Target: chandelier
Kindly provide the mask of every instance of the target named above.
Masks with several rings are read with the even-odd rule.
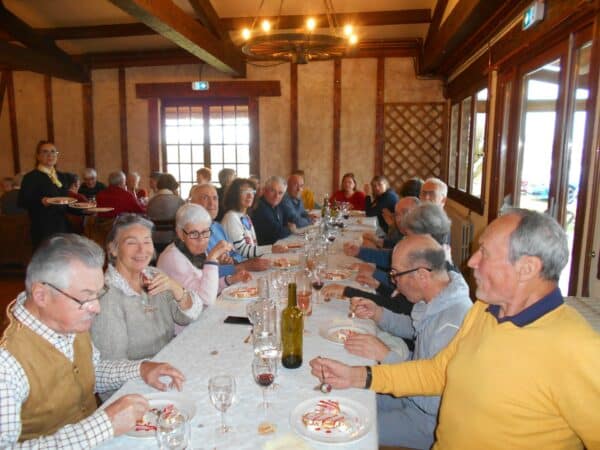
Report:
[[[326,23],[319,24],[319,19],[315,17],[306,17],[303,28],[288,30],[280,28],[284,0],[280,0],[278,16],[273,21],[266,18],[261,18],[261,11],[265,0],[261,0],[258,12],[254,19],[251,27],[240,30],[243,41],[241,48],[242,52],[254,60],[265,61],[287,61],[298,64],[306,64],[310,61],[319,60],[325,60],[340,57],[345,54],[348,49],[357,43],[358,39],[350,23],[340,27],[337,22],[337,17],[333,8],[332,0],[323,0],[325,8]]]

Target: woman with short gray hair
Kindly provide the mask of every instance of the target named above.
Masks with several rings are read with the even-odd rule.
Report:
[[[164,273],[148,265],[154,256],[154,248],[151,236],[153,225],[150,221],[134,214],[123,214],[115,219],[112,229],[107,238],[107,254],[110,262],[105,275],[106,285],[110,288],[109,293],[101,300],[101,311],[93,323],[91,331],[93,340],[105,359],[138,359],[151,358],[175,337],[176,325],[186,325],[198,318],[202,310],[202,304],[196,293],[188,291],[179,283]]]
[[[210,251],[206,253],[211,232],[210,228],[212,221],[210,214],[200,205],[189,203],[179,208],[176,215],[176,230],[177,238],[161,253],[156,266],[184,286],[188,291],[195,292],[205,305],[210,305],[214,303],[218,294],[225,286],[241,281],[247,281],[250,277],[249,273],[243,270],[219,279],[218,266],[220,261],[229,262],[229,251],[233,249],[232,244],[223,240],[217,243]]]

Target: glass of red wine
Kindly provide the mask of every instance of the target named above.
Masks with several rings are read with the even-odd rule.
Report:
[[[254,380],[262,389],[262,395],[263,399],[262,404],[262,408],[266,411],[270,405],[266,398],[266,393],[267,389],[274,381],[276,376],[278,359],[276,358],[264,357],[260,355],[256,355],[253,360],[252,365],[252,371]]]
[[[318,304],[320,303],[320,292],[324,285],[325,268],[321,267],[316,267],[312,272],[312,276],[311,283],[312,287],[316,292],[316,296],[315,303]]]

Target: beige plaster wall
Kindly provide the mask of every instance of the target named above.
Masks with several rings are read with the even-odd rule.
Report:
[[[437,102],[444,101],[443,90],[443,85],[441,81],[436,80],[417,79],[415,71],[414,62],[412,58],[385,58],[385,83],[384,100],[386,103],[405,102]]]
[[[330,61],[322,61],[298,66],[298,157],[299,167],[305,171],[305,184],[313,190],[316,199],[319,199],[332,190],[332,182],[333,154],[332,150],[333,134],[333,83],[334,63]]]
[[[52,92],[54,125],[55,143],[60,153],[58,163],[60,170],[79,173],[85,165],[85,147],[84,143],[83,118],[82,85],[78,83],[52,78]],[[103,129],[95,127],[95,131]],[[43,88],[41,96],[43,100]],[[19,122],[20,129],[22,128]]]
[[[362,189],[362,185],[370,180],[374,173],[375,135],[376,89],[377,59],[371,58],[367,59],[342,59],[342,82],[340,140],[340,182],[343,174],[347,172],[354,172],[358,185],[358,189]]]
[[[18,126],[17,130],[19,145],[21,170],[25,172],[32,170],[35,160],[35,148],[39,140],[46,139],[46,121],[44,87],[44,76],[30,72],[14,72],[13,76],[15,96],[15,100],[16,118]],[[1,113],[8,115],[8,108]],[[61,167],[63,167],[63,162],[61,161]]]

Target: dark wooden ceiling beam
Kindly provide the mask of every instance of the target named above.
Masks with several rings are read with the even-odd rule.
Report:
[[[170,0],[109,0],[114,4],[174,43],[220,71],[241,77],[245,76],[246,67],[240,51],[233,44],[218,39],[207,29],[198,23],[195,19],[188,15]]]
[[[15,40],[29,48],[25,49],[20,46],[1,41],[0,58],[0,63],[5,64],[15,69],[21,69],[24,65],[29,70],[57,77],[79,82],[86,82],[90,79],[88,71],[82,66],[74,62],[69,55],[56,46],[53,41],[35,32],[31,27],[4,7],[0,0],[0,27]]]
[[[136,84],[136,94],[137,98],[199,98],[222,97],[238,98],[243,97],[280,96],[281,92],[280,81],[247,81],[210,81],[208,90],[204,91],[196,91],[192,90],[190,82],[176,83],[140,83]]]
[[[126,24],[116,24],[51,28],[39,28],[35,30],[41,34],[55,40],[68,40],[139,36],[157,34],[153,29],[142,23],[130,23]],[[382,11],[374,12],[360,12],[349,14],[337,14],[336,19],[341,25],[350,20],[358,26],[373,26],[414,24],[431,22],[431,14],[429,9],[416,9],[414,10]],[[240,30],[245,26],[251,25],[253,18],[249,17],[231,17],[220,19],[221,29],[228,31]],[[296,16],[282,16],[281,24],[291,28],[301,28],[304,24],[305,16],[294,15]],[[325,17],[323,16],[324,23],[326,23]]]
[[[435,73],[442,62],[464,41],[471,35],[477,31],[489,18],[500,10],[508,7],[516,1],[514,0],[460,0],[441,26],[430,35],[424,49],[423,65],[421,74],[424,75]]]
[[[217,37],[224,40],[231,40],[228,33],[221,24],[220,19],[209,0],[188,0],[195,12],[198,20]]]

